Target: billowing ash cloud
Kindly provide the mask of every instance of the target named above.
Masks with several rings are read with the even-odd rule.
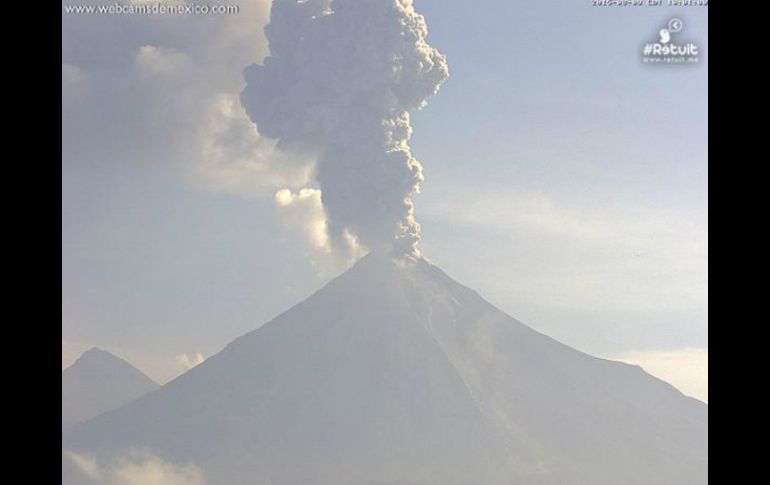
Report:
[[[333,247],[343,247],[351,233],[364,245],[373,250],[390,249],[416,254],[420,228],[415,219],[411,196],[416,193],[423,178],[421,165],[411,154],[408,144],[412,131],[409,112],[423,107],[449,75],[445,57],[426,42],[427,29],[424,18],[414,11],[412,0],[273,0],[270,23],[265,29],[271,53],[261,65],[252,65],[244,71],[247,84],[241,95],[242,104],[261,134],[278,140],[279,148],[317,152],[316,180],[321,191],[328,235]]]

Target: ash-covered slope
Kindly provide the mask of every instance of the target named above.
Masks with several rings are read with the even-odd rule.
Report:
[[[588,356],[536,332],[497,309],[425,260],[406,261],[371,255],[306,300],[260,328],[232,342],[222,352],[160,389],[118,410],[96,418],[64,435],[66,449],[95,452],[105,460],[131,447],[143,447],[172,462],[192,462],[204,469],[212,485],[480,484],[573,485],[699,485],[707,483],[707,406],[644,372],[641,368]]]
[[[126,361],[110,353],[97,348],[92,348],[81,355],[75,363],[62,372],[62,428],[88,420],[102,413],[116,409],[160,386]]]

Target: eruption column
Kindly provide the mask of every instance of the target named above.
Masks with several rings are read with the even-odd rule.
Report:
[[[427,30],[425,19],[414,10],[412,0],[274,0],[269,23],[265,29],[271,52],[262,65],[252,65],[244,71],[247,84],[241,95],[242,104],[262,135],[277,139],[284,149],[312,151],[317,154],[316,180],[321,191],[330,239],[333,245],[341,245],[346,234],[354,234],[362,244],[372,250],[390,250],[416,254],[421,226],[415,221],[412,199],[423,179],[421,164],[411,155],[408,142],[412,133],[409,112],[424,107],[428,98],[437,92],[448,76],[446,58],[426,42]]]

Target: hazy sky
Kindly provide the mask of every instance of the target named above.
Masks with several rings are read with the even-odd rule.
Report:
[[[707,8],[592,7],[590,1],[416,0],[415,7],[427,18],[430,42],[448,56],[451,77],[423,111],[413,115],[412,153],[424,164],[426,180],[414,203],[423,230],[422,253],[448,273],[524,323],[583,351],[638,363],[692,395],[707,399],[707,241],[708,25]],[[268,321],[324,284],[334,271],[314,253],[297,227],[302,215],[278,212],[273,194],[302,177],[292,162],[272,154],[269,140],[253,140],[234,96],[242,89],[242,69],[267,54],[261,30],[267,19],[267,1],[243,1],[239,15],[171,17],[63,15],[63,366],[92,344],[112,350],[162,382],[219,350],[230,340]],[[683,39],[696,41],[706,53],[697,67],[643,65],[639,52],[673,16],[684,20]]]

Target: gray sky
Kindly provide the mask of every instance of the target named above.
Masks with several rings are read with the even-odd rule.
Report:
[[[706,400],[707,320],[707,246],[708,20],[706,7],[592,7],[589,0],[536,2],[488,0],[473,5],[459,0],[415,0],[416,9],[427,18],[430,42],[448,56],[451,76],[425,110],[413,115],[412,151],[424,166],[426,180],[414,203],[423,231],[422,251],[427,258],[507,312],[532,327],[588,353],[636,362],[691,394]],[[179,16],[175,17],[63,15],[63,366],[88,346],[100,345],[128,359],[162,382],[242,334],[262,324],[319,288],[334,273],[297,229],[301,216],[279,212],[273,196],[278,188],[294,187],[303,174],[291,162],[271,154],[269,141],[251,139],[233,97],[242,87],[241,70],[267,53],[261,29],[268,16],[266,1],[240,1],[241,13],[225,17]],[[684,20],[683,38],[697,42],[706,53],[696,67],[643,65],[639,52],[673,16]]]

